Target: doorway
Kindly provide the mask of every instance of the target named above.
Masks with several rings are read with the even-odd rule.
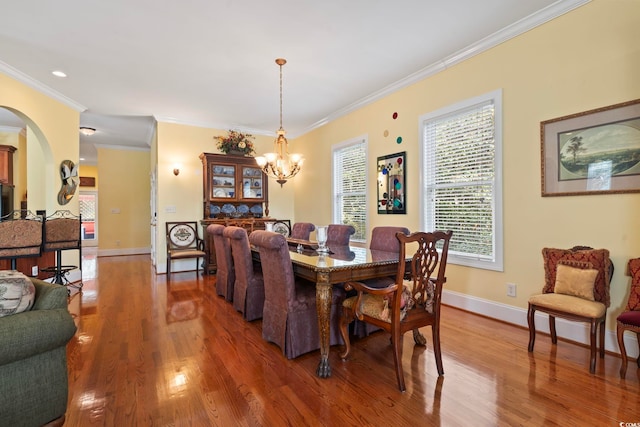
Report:
[[[94,247],[98,245],[98,219],[97,215],[98,209],[98,195],[97,191],[80,191],[79,196],[79,206],[81,217],[81,232],[82,246]]]

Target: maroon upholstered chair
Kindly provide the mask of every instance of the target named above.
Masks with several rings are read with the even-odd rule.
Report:
[[[355,229],[352,225],[338,224],[329,224],[327,231],[327,240],[326,244],[330,249],[332,245],[333,246],[348,246],[349,244],[350,236],[355,233]]]
[[[262,318],[264,302],[264,284],[261,270],[259,265],[254,265],[252,258],[251,250],[246,229],[242,227],[232,226],[226,226],[223,232],[223,237],[228,238],[230,242],[235,274],[235,282],[233,290],[233,305],[236,310],[242,313],[244,318],[248,321],[250,321]]]
[[[217,294],[223,296],[227,301],[231,301],[233,298],[235,278],[235,272],[229,239],[222,234],[226,226],[218,224],[211,224],[207,227],[207,231],[213,238],[216,257],[216,290]]]
[[[440,338],[440,309],[442,289],[446,281],[445,273],[447,262],[449,243],[453,232],[436,231],[432,233],[416,232],[407,236],[400,232],[396,235],[400,243],[399,261],[395,282],[387,288],[371,288],[360,282],[347,282],[344,289],[357,291],[357,295],[344,300],[340,322],[340,330],[345,343],[345,351],[339,355],[344,360],[349,354],[351,349],[347,327],[355,319],[371,323],[391,334],[391,340],[399,390],[405,391],[402,362],[403,334],[412,330],[415,344],[425,346],[426,338],[420,333],[419,328],[431,325],[433,341],[433,350],[439,377],[444,374],[441,355]],[[417,246],[410,263],[403,262],[407,257],[406,248]]]
[[[588,323],[590,328],[590,373],[595,373],[597,347],[600,340],[599,351],[600,357],[604,358],[604,346],[606,315],[610,302],[610,281],[613,274],[613,266],[607,249],[594,249],[582,246],[577,246],[570,249],[543,248],[542,252],[545,272],[545,285],[541,294],[531,296],[528,301],[528,314],[529,338],[528,351],[533,352],[536,332],[535,321],[535,312],[539,311],[548,314],[551,339],[553,344],[557,344],[555,318],[559,317],[570,321]]]
[[[640,258],[635,258],[628,261],[628,273],[632,278],[631,290],[625,311],[617,317],[617,338],[621,353],[622,361],[620,375],[623,379],[626,373],[628,359],[624,342],[624,331],[631,331],[636,333],[638,343],[640,344]],[[640,355],[637,360],[637,364],[640,369]]]
[[[297,278],[294,275],[287,242],[284,236],[279,233],[257,230],[249,235],[249,242],[259,249],[264,281],[265,293],[265,299],[262,324],[262,335],[264,339],[279,346],[286,357],[291,359],[308,352],[316,350],[320,347],[316,303],[315,284],[306,280]],[[339,305],[344,298],[344,290],[334,287],[331,311],[331,323],[330,344],[337,344],[342,342],[338,331],[339,315]]]
[[[315,230],[315,225],[311,223],[302,222],[294,223],[291,232],[290,237],[294,239],[305,240],[309,240],[310,233]]]

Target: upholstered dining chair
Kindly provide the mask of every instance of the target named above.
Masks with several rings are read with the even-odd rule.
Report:
[[[626,372],[628,358],[624,342],[624,331],[630,331],[636,333],[637,340],[640,346],[640,258],[635,258],[628,261],[628,273],[632,279],[630,292],[625,311],[617,317],[617,338],[621,354],[622,362],[620,370],[620,376],[624,379]],[[640,369],[640,356],[637,357],[637,364]]]
[[[594,249],[583,246],[577,246],[570,249],[543,248],[542,252],[545,272],[545,285],[541,294],[531,296],[528,302],[529,352],[533,352],[536,332],[535,317],[536,310],[549,315],[549,326],[552,343],[557,344],[555,317],[559,317],[570,321],[589,323],[590,347],[590,373],[595,373],[599,327],[600,357],[604,359],[604,346],[606,313],[610,303],[609,289],[614,267],[609,257],[609,251],[605,249]]]
[[[210,224],[207,228],[207,233],[212,236],[214,244],[216,259],[216,291],[218,295],[222,296],[228,301],[232,301],[233,297],[235,280],[235,272],[229,239],[223,235],[225,226],[218,224]]]
[[[442,289],[446,280],[445,273],[447,264],[448,250],[452,232],[434,231],[436,232],[416,232],[409,235],[398,232],[397,237],[400,243],[398,268],[395,283],[385,288],[371,288],[360,282],[348,282],[344,285],[346,290],[356,289],[358,295],[344,299],[340,321],[340,331],[345,344],[345,351],[339,355],[343,359],[347,359],[351,349],[348,331],[348,325],[355,319],[371,323],[390,333],[398,386],[401,391],[406,391],[402,363],[403,334],[412,329],[415,344],[426,345],[426,338],[419,332],[420,327],[431,326],[437,370],[439,375],[444,375],[441,353],[440,338],[440,310]],[[407,246],[418,246],[408,266],[406,261],[407,255]]]
[[[303,222],[297,222],[293,224],[290,236],[290,238],[294,239],[303,240],[309,241],[310,233],[315,230],[315,225],[311,223]]]
[[[316,301],[315,284],[306,280],[295,277],[293,271],[292,264],[286,239],[283,235],[275,232],[257,230],[249,235],[249,242],[258,248],[262,267],[265,291],[265,299],[262,323],[262,335],[265,340],[274,343],[279,346],[286,357],[291,359],[308,352],[316,350],[320,347]],[[339,304],[344,298],[344,291],[339,288],[334,288],[331,309],[331,322],[330,345],[341,343],[338,327],[339,313]]]
[[[254,264],[252,257],[251,250],[246,229],[234,226],[227,226],[223,231],[223,236],[229,239],[231,248],[235,274],[235,283],[233,289],[233,305],[235,309],[243,314],[244,319],[250,321],[262,318],[264,302],[265,298],[264,293],[264,284],[262,275],[262,271],[259,264]]]
[[[355,229],[352,225],[338,224],[329,224],[327,231],[327,240],[326,244],[330,249],[332,245],[333,246],[348,246],[349,244],[350,236],[355,233]]]

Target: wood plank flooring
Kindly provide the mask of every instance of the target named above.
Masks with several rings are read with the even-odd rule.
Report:
[[[350,360],[340,361],[336,346],[330,356],[333,376],[323,380],[315,376],[319,351],[288,361],[277,346],[261,340],[261,321],[245,322],[229,303],[215,294],[215,277],[196,277],[195,272],[174,273],[169,284],[165,275],[155,275],[147,256],[97,258],[84,254],[84,291],[71,297],[69,307],[76,320],[79,330],[68,346],[69,382],[70,390],[66,426],[475,426],[617,426],[621,423],[640,423],[640,371],[631,360],[625,380],[619,378],[620,358],[609,354],[598,360],[596,375],[588,374],[589,350],[563,340],[553,347],[548,336],[538,335],[534,353],[527,353],[527,330],[444,306],[441,329],[445,376],[438,378],[432,351],[430,330],[426,329],[428,348],[414,347],[410,333],[404,340],[405,393],[398,392],[388,335],[380,332],[354,342]]]

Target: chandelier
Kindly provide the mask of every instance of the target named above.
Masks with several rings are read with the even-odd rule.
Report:
[[[304,160],[300,154],[289,154],[288,148],[288,144],[282,124],[282,92],[282,66],[286,64],[286,59],[279,58],[274,61],[280,68],[280,125],[274,144],[274,152],[265,153],[264,155],[256,157],[256,161],[258,165],[267,176],[275,179],[281,186],[296,175],[301,169]]]

